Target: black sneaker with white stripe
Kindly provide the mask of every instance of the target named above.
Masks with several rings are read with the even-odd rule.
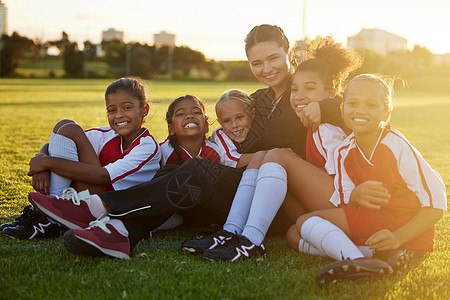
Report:
[[[197,239],[187,240],[182,243],[181,249],[186,252],[197,254],[202,254],[204,250],[209,249],[213,249],[219,246],[223,246],[227,241],[231,240],[234,234],[222,229],[213,234]]]
[[[53,238],[60,237],[67,229],[56,223],[52,222],[45,216],[37,212],[31,216],[22,219],[22,220],[18,225],[10,227],[6,227],[2,229],[2,234],[10,238],[25,239],[31,240],[32,239],[38,239]]]
[[[214,249],[207,249],[203,251],[203,258],[211,260],[216,260],[233,261],[247,259],[257,257],[265,257],[265,249],[263,245],[258,246],[254,244],[250,241],[244,236],[240,235],[233,235],[233,237],[229,240],[222,246],[215,247]]]
[[[24,207],[22,214],[13,221],[0,225],[0,229],[1,231],[6,228],[9,227],[14,227],[20,225],[24,225],[26,221],[26,220],[30,220],[37,217],[42,216],[41,214],[34,209],[31,205],[28,205]]]

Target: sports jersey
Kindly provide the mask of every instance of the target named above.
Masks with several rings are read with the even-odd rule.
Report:
[[[324,123],[326,124],[321,124],[314,133],[311,128],[308,130],[306,144],[306,161],[324,170],[331,175],[335,174],[334,161],[334,154],[335,150],[342,141],[344,141],[348,134],[341,128],[330,124]]]
[[[159,162],[161,158],[160,147],[156,140],[146,129],[133,141],[128,149],[122,150],[122,137],[109,127],[100,127],[87,130],[85,132],[99,159],[101,164],[108,172],[112,183],[104,186],[104,191],[122,190],[147,181],[153,178],[159,168]]]
[[[220,163],[220,157],[219,157],[217,145],[212,142],[208,140],[204,140],[199,152],[197,155],[205,159],[219,163]],[[178,164],[178,159],[177,155],[169,141],[168,137],[160,146],[161,148],[161,166],[164,166],[168,164]],[[183,162],[193,157],[181,145],[179,148]]]
[[[232,167],[236,167],[242,154],[238,152],[239,150],[237,145],[225,134],[222,127],[219,127],[214,130],[210,138],[217,146],[220,158],[220,163],[224,165]]]
[[[446,211],[447,205],[445,186],[439,174],[428,165],[421,155],[402,134],[395,130],[383,129],[370,157],[366,158],[358,146],[353,133],[340,145],[335,154],[336,166],[335,187],[336,191],[331,200],[336,205],[348,203],[351,192],[358,185],[369,180],[381,181],[384,187],[388,189],[390,196],[388,203],[382,204],[379,210],[371,209],[361,206],[347,206],[343,208],[355,243],[362,244],[374,233],[385,228],[394,231],[405,224],[418,213],[422,207],[428,207],[440,209]],[[434,243],[434,226],[423,234],[405,243],[404,247],[415,250],[418,255],[422,255],[427,251],[432,251]]]

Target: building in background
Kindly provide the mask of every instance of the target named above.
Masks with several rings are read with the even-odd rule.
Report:
[[[123,41],[124,34],[123,31],[119,31],[113,28],[109,28],[109,29],[102,31],[102,41],[109,41],[116,40]]]
[[[7,34],[7,8],[5,4],[0,0],[0,38],[3,34]]]
[[[159,33],[154,34],[154,44],[156,48],[159,48],[163,46],[167,46],[170,48],[171,48],[175,47],[175,34],[172,34],[165,31],[162,31]]]
[[[395,51],[403,51],[408,49],[408,40],[404,38],[389,32],[383,30],[377,29],[362,29],[359,33],[353,36],[347,38],[347,42],[348,46],[354,49],[366,49],[371,50],[378,53],[378,54],[385,55]]]

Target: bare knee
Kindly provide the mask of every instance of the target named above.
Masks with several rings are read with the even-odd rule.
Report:
[[[264,158],[263,163],[272,162],[274,162],[284,166],[284,162],[286,157],[289,153],[290,150],[282,148],[274,148],[267,152],[267,153]]]
[[[68,124],[76,124],[76,122],[72,120],[68,119],[63,119],[56,123],[56,124],[53,129],[54,134],[55,133],[59,133],[58,131],[63,127]]]
[[[300,235],[299,235],[297,230],[297,226],[295,224],[291,226],[290,226],[286,234],[286,240],[289,247],[297,251],[298,251],[298,246],[300,239]]]
[[[247,169],[259,169],[260,165],[261,166],[264,159],[268,151],[257,151],[253,156],[247,167]]]
[[[84,134],[84,130],[75,121],[69,120],[62,120],[56,124],[53,132],[64,136],[69,138],[74,139],[82,133]]]

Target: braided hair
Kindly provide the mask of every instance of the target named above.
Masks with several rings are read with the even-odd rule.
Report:
[[[206,108],[203,102],[203,101],[196,97],[191,95],[186,95],[180,97],[176,99],[170,104],[166,113],[166,121],[168,124],[172,124],[172,121],[176,106],[182,101],[185,100],[191,100],[197,103],[201,108],[204,114],[207,115],[206,112]],[[169,133],[169,144],[172,146],[177,157],[177,164],[180,165],[184,162],[180,148],[180,147],[176,134],[170,135]]]

